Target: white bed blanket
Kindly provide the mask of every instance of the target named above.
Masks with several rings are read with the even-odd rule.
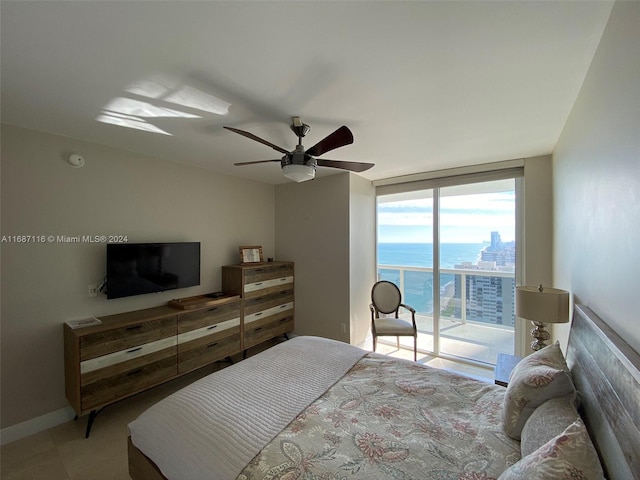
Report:
[[[297,337],[206,377],[173,394],[147,410],[128,426],[133,444],[152,460],[169,480],[234,480],[242,470],[264,446],[294,419],[304,409],[319,397],[338,380],[367,352],[348,344],[318,337]]]

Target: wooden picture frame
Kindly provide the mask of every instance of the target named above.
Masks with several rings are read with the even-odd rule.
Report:
[[[262,246],[239,246],[240,260],[240,264],[264,263]]]

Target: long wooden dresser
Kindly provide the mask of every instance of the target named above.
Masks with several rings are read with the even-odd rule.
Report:
[[[242,351],[241,338],[241,298],[236,295],[228,295],[221,298],[204,302],[201,307],[181,310],[168,306],[164,306],[100,317],[101,325],[73,329],[68,324],[64,324],[65,394],[78,416],[90,413],[87,433],[88,437],[94,417],[105,406],[194,370]]]
[[[212,363],[235,355],[263,342],[291,331],[294,327],[294,267],[292,262],[271,262],[260,264],[222,266],[223,296],[214,300],[205,296],[173,301],[169,305],[101,317],[99,325],[76,328],[64,323],[65,390],[66,396],[78,416],[89,414],[86,434],[88,438],[95,416],[106,406]]]

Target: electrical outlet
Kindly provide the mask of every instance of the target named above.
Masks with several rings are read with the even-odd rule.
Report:
[[[88,289],[88,296],[91,297],[96,297],[98,292],[97,289],[97,285],[95,284],[89,284]]]

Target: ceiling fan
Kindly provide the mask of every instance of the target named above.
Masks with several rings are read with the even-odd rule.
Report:
[[[345,126],[339,128],[312,147],[305,150],[302,144],[302,139],[310,130],[309,125],[303,123],[300,117],[292,117],[292,123],[290,127],[298,138],[298,143],[294,150],[290,152],[249,132],[226,126],[224,128],[239,134],[270,147],[284,155],[281,159],[265,160],[235,163],[237,166],[280,161],[284,176],[297,182],[301,182],[315,178],[316,166],[336,168],[357,172],[361,172],[375,166],[371,163],[340,161],[314,158],[332,150],[353,143],[353,136],[350,130]]]

